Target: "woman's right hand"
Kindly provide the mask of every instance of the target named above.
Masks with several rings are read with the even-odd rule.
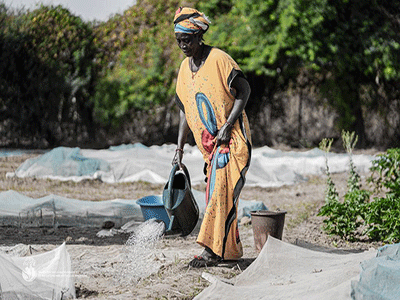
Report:
[[[178,136],[177,147],[174,157],[172,161],[172,165],[178,164],[180,169],[182,169],[182,160],[184,151],[183,150],[187,137],[188,133],[189,133],[190,129],[187,122],[185,114],[182,110],[180,113],[180,120]]]
[[[179,168],[182,169],[182,162],[183,154],[183,150],[179,149],[177,149],[173,158],[172,163],[173,167],[176,164],[178,164]]]

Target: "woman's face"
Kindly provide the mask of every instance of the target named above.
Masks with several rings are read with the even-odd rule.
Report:
[[[175,33],[176,38],[178,45],[183,52],[187,57],[191,57],[196,56],[197,53],[201,53],[200,48],[201,50],[200,40],[201,42],[201,34],[193,34],[179,33]]]

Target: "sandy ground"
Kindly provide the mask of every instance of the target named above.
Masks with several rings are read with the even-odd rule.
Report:
[[[163,237],[147,249],[142,249],[146,255],[140,260],[133,258],[132,248],[125,246],[130,234],[118,234],[112,237],[101,238],[95,235],[101,228],[25,228],[3,227],[0,231],[0,248],[18,245],[15,249],[22,255],[30,255],[52,250],[65,241],[72,260],[77,297],[92,299],[191,299],[209,285],[208,281],[201,276],[204,271],[222,278],[232,278],[245,270],[257,256],[251,223],[240,225],[239,229],[244,250],[244,257],[236,262],[227,262],[215,267],[204,269],[189,268],[188,263],[194,255],[199,254],[203,250],[195,243],[196,232],[186,237],[173,236]],[[378,248],[382,244],[359,241],[352,243],[328,236],[321,229],[323,218],[317,216],[318,209],[324,204],[325,176],[310,176],[308,181],[279,188],[253,188],[245,187],[241,195],[241,201],[252,200],[262,200],[270,210],[278,209],[287,211],[282,241],[317,250],[337,252],[350,252],[366,250],[370,248]],[[161,194],[163,186],[145,183],[106,184],[98,181],[84,181],[80,183],[33,179],[6,178],[6,172],[15,171],[22,162],[36,154],[0,158],[0,191],[14,190],[25,195],[36,198],[52,194],[83,200],[100,201],[118,198],[127,199],[137,199],[147,195]],[[346,191],[347,173],[332,174],[337,189],[341,197]],[[205,186],[195,186],[194,188],[204,191]]]

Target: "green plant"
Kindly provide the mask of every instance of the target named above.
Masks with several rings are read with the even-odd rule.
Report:
[[[389,150],[388,148],[387,153],[378,155],[378,158],[372,162],[372,166],[370,170],[373,171],[371,175],[368,179],[369,182],[374,184],[378,191],[385,189],[389,194],[393,194],[399,198],[400,196],[400,148],[394,148]]]
[[[400,148],[396,148],[392,149],[388,149],[387,153],[379,155],[377,159],[373,161],[373,165],[371,168],[372,174],[367,180],[375,186],[376,191],[385,191],[385,197],[376,197],[370,204],[366,216],[366,220],[368,227],[366,233],[372,240],[379,240],[387,242],[396,242],[400,241]]]
[[[365,233],[373,240],[382,241],[391,243],[400,241],[400,198],[395,196],[394,194],[390,194],[385,197],[376,198],[370,203],[368,211],[366,215],[366,222],[368,225],[367,229]]]
[[[104,75],[97,86],[93,97],[95,118],[104,125],[116,128],[129,120],[134,112],[141,111],[151,115],[157,107],[162,107],[173,101],[175,94],[176,77],[183,54],[176,45],[175,37],[171,25],[171,18],[180,4],[175,0],[161,1],[157,0],[144,0],[125,11],[123,15],[118,15],[106,22],[98,26],[95,30],[96,35],[95,42],[100,48],[104,48],[104,52],[99,53],[98,59],[104,70]]]
[[[324,229],[328,234],[341,236],[340,237],[353,242],[359,234],[358,229],[364,222],[366,208],[366,204],[370,196],[369,191],[357,190],[345,195],[343,203],[339,201],[326,203],[321,209],[318,215],[328,217],[324,221]]]
[[[345,149],[349,156],[349,161],[350,169],[349,173],[348,184],[349,192],[360,189],[360,177],[356,170],[352,157],[353,151],[358,140],[358,136],[355,135],[355,132],[350,133],[350,132],[342,130],[342,137],[343,145]]]
[[[321,208],[318,215],[327,217],[324,221],[324,230],[331,235],[337,235],[345,239],[353,241],[359,233],[358,229],[364,222],[366,207],[370,196],[370,192],[360,189],[360,185],[359,183],[360,177],[357,172],[352,157],[352,153],[358,139],[354,132],[350,133],[343,130],[342,135],[343,145],[349,155],[350,167],[348,182],[348,192],[345,194],[343,203],[339,201],[339,197],[331,178],[329,171],[327,157],[326,155],[327,181],[327,189],[325,197],[325,204]],[[333,140],[328,140],[324,139],[320,144],[320,148],[328,153]]]
[[[334,139],[325,139],[327,138],[323,139],[319,145],[319,148],[325,152],[325,161],[326,169],[327,183],[327,187],[325,193],[325,202],[326,204],[333,201],[338,201],[339,196],[336,189],[335,184],[333,183],[329,169],[328,160],[328,154],[331,148],[332,143]]]
[[[400,148],[388,149],[387,153],[379,155],[377,159],[373,161],[370,169],[372,173],[368,181],[373,184],[376,191],[385,193],[385,197],[375,197],[373,201],[369,202],[371,192],[360,188],[359,177],[352,162],[351,155],[357,139],[354,135],[347,132],[343,132],[342,136],[345,147],[350,156],[350,173],[348,183],[348,191],[344,197],[344,201],[340,202],[334,193],[330,192],[330,197],[326,197],[325,205],[321,207],[318,215],[327,217],[324,221],[324,230],[329,234],[334,234],[348,240],[355,240],[358,235],[363,234],[373,240],[389,242],[396,242],[400,241]],[[327,171],[328,176],[327,183],[327,191],[329,191],[334,185]],[[325,141],[321,143],[323,149],[329,149],[329,144]],[[363,232],[358,231],[362,224],[367,228]]]

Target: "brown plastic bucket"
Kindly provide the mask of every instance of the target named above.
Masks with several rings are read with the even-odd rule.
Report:
[[[269,235],[281,240],[283,232],[286,211],[276,211],[261,210],[257,211],[251,211],[251,217],[255,246],[258,252],[260,252],[266,242]]]

